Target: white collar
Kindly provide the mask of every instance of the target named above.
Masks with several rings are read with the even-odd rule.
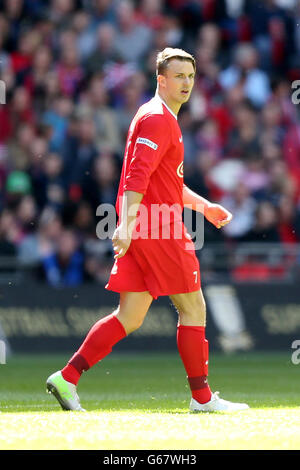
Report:
[[[156,91],[155,95],[155,99],[156,97],[168,110],[174,117],[177,121],[177,116],[170,108],[160,96],[158,93],[158,91]]]

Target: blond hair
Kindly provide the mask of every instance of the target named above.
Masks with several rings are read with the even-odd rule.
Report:
[[[190,54],[182,49],[177,48],[173,48],[167,47],[162,51],[157,54],[156,67],[156,75],[163,75],[167,69],[169,61],[173,59],[177,59],[183,61],[190,61],[193,66],[195,72],[196,68],[195,58]]]

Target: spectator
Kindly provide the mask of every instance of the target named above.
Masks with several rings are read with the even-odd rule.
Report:
[[[56,287],[70,287],[80,285],[84,279],[84,264],[83,255],[79,248],[76,236],[74,234],[70,229],[64,229],[59,239],[56,252],[44,257],[42,261],[42,265],[46,279],[49,285]]]
[[[219,68],[214,59],[214,52],[212,48],[201,45],[196,51],[196,58],[198,65],[195,80],[195,87],[191,103],[191,112],[195,120],[201,120],[207,117],[208,113],[209,113],[212,102],[216,100],[221,91],[221,88],[218,80]]]
[[[55,25],[56,30],[61,31],[69,27],[73,19],[72,14],[75,8],[75,4],[74,0],[51,0],[49,16]]]
[[[269,182],[269,176],[266,170],[264,161],[260,155],[254,154],[248,157],[246,164],[245,170],[241,177],[241,180],[249,190],[251,194],[254,198],[258,200],[262,199],[266,197],[265,190],[268,186]]]
[[[35,229],[36,224],[37,220],[37,206],[35,200],[32,195],[28,194],[23,196],[18,205],[16,209],[16,220],[24,237],[26,235],[32,233]]]
[[[8,48],[11,51],[16,50],[18,43],[19,36],[21,35],[21,30],[23,25],[24,19],[27,16],[26,7],[24,0],[4,0],[3,2],[2,9],[4,13],[4,16],[9,23]]]
[[[296,108],[292,102],[291,97],[291,83],[286,78],[282,77],[278,77],[273,80],[272,85],[272,94],[270,99],[279,105],[281,111],[282,119],[282,124],[284,127],[286,129],[297,121],[297,112]]]
[[[249,154],[259,153],[260,149],[258,119],[257,114],[251,103],[243,102],[237,106],[234,112],[234,126],[229,134],[227,144],[225,150],[226,154],[231,157],[235,157],[244,160],[246,160]]]
[[[106,153],[98,156],[94,161],[92,169],[89,175],[86,176],[83,185],[83,193],[84,197],[89,203],[92,208],[94,214],[96,214],[97,207],[102,203],[107,203],[114,204],[116,200],[118,185],[117,174],[118,176],[118,169],[113,155]]]
[[[67,134],[69,119],[73,111],[73,101],[67,96],[61,96],[56,96],[50,109],[45,112],[43,116],[43,123],[51,129],[51,136],[49,140],[49,147],[51,151],[62,151],[63,147]]]
[[[17,231],[16,224],[13,213],[6,209],[0,215],[0,256],[10,256],[15,257],[17,252],[16,245],[16,233]]]
[[[290,55],[293,51],[293,41],[292,37],[293,31],[293,24],[290,17],[285,10],[276,0],[269,0],[264,2],[257,2],[253,1],[248,3],[247,8],[247,12],[249,15],[253,37],[253,41],[259,52],[261,57],[261,62],[266,70],[275,69],[279,69],[285,67]]]
[[[62,211],[66,198],[66,189],[63,177],[63,162],[60,155],[54,152],[47,154],[42,158],[42,165],[40,173],[37,174],[34,180],[34,185],[35,197],[40,209],[42,209],[46,206],[51,207],[57,211]]]
[[[58,259],[58,241],[61,237],[62,225],[70,227],[76,234],[84,261],[79,270],[88,271],[90,279],[105,280],[112,258],[111,243],[96,238],[96,208],[103,202],[115,203],[118,178],[129,124],[138,107],[154,94],[156,89],[155,71],[157,50],[169,46],[186,48],[195,55],[197,63],[195,84],[191,100],[178,117],[185,145],[184,180],[193,189],[209,199],[226,204],[234,211],[233,221],[220,232],[204,224],[206,241],[235,240],[277,240],[299,242],[300,158],[299,108],[292,101],[292,81],[300,78],[298,19],[300,10],[296,1],[209,0],[204,2],[146,0],[140,1],[120,0],[0,0],[0,78],[5,84],[5,105],[0,105],[0,207],[3,215],[1,238],[13,245],[22,260],[37,260],[54,255],[58,284],[65,283]],[[65,245],[72,246],[71,235]],[[240,216],[245,207],[245,217]]]
[[[110,23],[114,25],[115,25],[116,21],[116,11],[115,2],[111,0],[94,0],[92,3],[92,12],[93,24],[94,28],[98,26],[101,23]]]
[[[126,62],[131,62],[139,64],[141,60],[145,55],[152,40],[152,32],[146,25],[138,24],[135,19],[133,3],[129,0],[123,0],[119,5],[117,10],[118,26],[115,44],[115,50],[122,60]]]
[[[8,142],[7,149],[8,158],[9,164],[9,168],[13,170],[28,171],[30,163],[30,150],[33,140],[35,136],[35,130],[33,125],[26,123],[19,126],[13,138]]]
[[[30,31],[26,31],[20,34],[18,47],[11,55],[11,65],[13,70],[16,74],[19,80],[23,80],[26,73],[32,64],[34,55],[41,42],[41,38],[39,34],[35,29]]]
[[[277,210],[273,204],[267,201],[262,201],[257,207],[255,217],[255,222],[252,228],[241,239],[241,241],[252,242],[265,242],[278,243],[280,240],[279,232],[277,227],[278,221],[278,215]]]
[[[81,102],[77,109],[77,114],[80,116],[86,116],[94,120],[95,126],[95,140],[97,148],[101,151],[108,150],[117,153],[122,151],[121,141],[121,137],[117,121],[117,115],[115,111],[108,106],[109,102],[108,92],[105,88],[103,78],[97,74],[91,80],[87,92]]]
[[[126,141],[127,134],[130,123],[135,114],[138,107],[147,101],[146,82],[144,74],[140,72],[135,74],[130,77],[124,85],[122,89],[122,95],[123,99],[119,106],[120,106],[117,116],[118,120],[118,124],[121,132],[123,143],[123,148]]]
[[[40,262],[44,258],[52,256],[56,249],[57,244],[62,231],[62,224],[61,219],[53,209],[47,208],[42,212],[36,227],[36,231],[28,234],[24,237],[18,246],[18,259],[24,264],[30,264]]]
[[[156,58],[157,54],[155,50],[151,50],[146,57],[144,63],[144,71],[147,83],[148,88],[151,95],[152,96],[155,94],[157,86],[157,82],[155,74],[156,68]]]
[[[280,198],[279,205],[279,223],[278,227],[280,239],[283,243],[296,243],[300,242],[300,212],[295,206],[293,199],[290,197],[284,195]]]
[[[285,195],[294,198],[296,189],[296,181],[292,177],[288,170],[287,166],[283,160],[275,160],[269,170],[269,184],[267,189],[268,199],[270,199],[274,202],[277,206],[282,195]]]
[[[86,71],[91,75],[102,72],[106,69],[107,65],[111,62],[118,62],[121,60],[116,52],[114,45],[116,31],[110,23],[101,23],[98,28],[97,33],[97,40],[96,45],[91,53],[87,57],[85,61]]]
[[[24,79],[24,84],[32,99],[34,99],[34,106],[36,111],[40,113],[44,112],[45,106],[46,81],[48,73],[51,69],[53,57],[51,51],[49,47],[44,45],[40,45],[34,54],[32,66],[29,70]]]
[[[7,23],[0,15],[0,72],[6,68],[11,66],[10,56],[6,52],[3,47],[5,42],[5,38],[7,29]]]
[[[208,119],[203,122],[201,127],[195,137],[197,145],[200,149],[211,151],[215,156],[214,161],[217,162],[221,158],[222,154],[222,149],[221,140],[219,136],[218,129],[216,123],[213,119]]]
[[[63,44],[60,60],[57,65],[57,71],[59,84],[60,88],[60,92],[68,96],[74,97],[79,90],[79,86],[83,78],[83,70],[80,64],[78,51],[76,47],[76,35],[73,36],[72,31],[67,31],[63,33],[62,39]]]
[[[196,160],[195,156],[197,151],[197,147],[195,139],[195,135],[193,127],[193,121],[190,112],[186,109],[182,111],[178,119],[183,138],[185,155],[184,154],[185,175],[187,176],[189,172],[190,167],[192,172],[195,165]]]
[[[5,186],[6,192],[7,202],[13,204],[15,201],[19,201],[20,196],[27,194],[31,192],[31,182],[29,177],[27,173],[20,171],[12,171],[7,177]]]
[[[162,14],[163,4],[162,0],[141,0],[136,16],[137,22],[143,24],[151,29],[155,30],[159,28],[164,24],[165,18]]]
[[[77,123],[77,136],[68,135],[66,139],[63,153],[64,163],[64,171],[66,182],[70,192],[69,194],[71,198],[75,198],[75,200],[79,200],[82,192],[80,186],[84,176],[90,172],[92,163],[98,152],[95,144],[96,130],[95,122],[93,121],[92,117],[86,116],[79,116]]]
[[[289,127],[284,137],[283,142],[283,150],[284,158],[289,168],[293,171],[300,172],[300,157],[299,159],[300,151],[300,126],[297,122]]]
[[[84,10],[80,10],[75,12],[72,20],[72,28],[76,33],[76,45],[78,50],[81,63],[91,54],[95,47],[95,41],[94,34],[91,28],[92,19],[90,14]]]
[[[30,96],[26,88],[22,86],[15,88],[14,95],[11,102],[11,109],[10,118],[12,127],[15,131],[21,124],[26,123],[31,124],[35,124],[35,116],[32,107]]]
[[[36,136],[32,142],[30,149],[30,163],[28,172],[34,185],[36,180],[40,175],[43,171],[43,159],[48,152],[48,143],[46,138],[41,136]]]
[[[162,50],[166,47],[178,47],[182,40],[182,32],[179,25],[179,21],[176,17],[172,16],[166,16],[160,26],[156,28],[155,26],[153,29],[153,51]]]
[[[250,192],[247,186],[241,182],[237,186],[230,195],[226,196],[221,200],[221,204],[228,208],[228,210],[234,214],[234,218],[232,219],[231,223],[224,227],[224,233],[229,237],[235,240],[241,240],[252,228],[254,224],[254,217],[256,205],[255,200],[251,196]]]
[[[278,160],[282,160],[282,148],[279,144],[274,142],[267,139],[262,134],[261,145],[261,153],[267,170],[272,167],[273,163],[277,161]]]
[[[72,220],[72,225],[78,236],[81,239],[82,243],[91,239],[96,239],[95,220],[95,212],[93,212],[92,205],[86,200],[81,200],[76,206]]]
[[[264,72],[258,68],[258,58],[256,50],[251,44],[242,44],[237,46],[237,48],[235,52],[234,63],[220,73],[219,79],[222,86],[225,90],[231,88],[240,83],[243,88],[244,96],[249,99],[254,106],[261,108],[266,102],[270,95],[270,85],[268,77],[265,72]]]
[[[282,143],[284,136],[285,132],[283,126],[283,116],[281,108],[279,104],[272,100],[266,104],[262,110],[261,115],[263,128],[262,133],[264,134],[264,138],[276,143]]]

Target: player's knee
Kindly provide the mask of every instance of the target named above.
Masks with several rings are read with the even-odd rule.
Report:
[[[192,299],[187,303],[185,303],[179,310],[178,308],[180,320],[184,320],[184,322],[188,321],[190,323],[198,324],[199,322],[205,326],[206,320],[206,305],[203,297],[199,297]]]
[[[132,318],[131,318],[129,322],[128,323],[128,327],[130,330],[130,332],[132,332],[138,329],[142,326],[144,320],[144,316],[136,316]]]
[[[134,331],[138,329],[142,326],[144,319],[144,315],[139,316],[137,315],[132,316],[134,315],[124,313],[120,310],[117,315],[117,316],[119,320],[123,325],[127,334],[127,335]]]

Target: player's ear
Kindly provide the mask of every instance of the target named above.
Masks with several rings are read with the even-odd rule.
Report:
[[[166,78],[165,76],[160,74],[160,75],[157,76],[157,81],[159,86],[164,88],[166,85]]]

